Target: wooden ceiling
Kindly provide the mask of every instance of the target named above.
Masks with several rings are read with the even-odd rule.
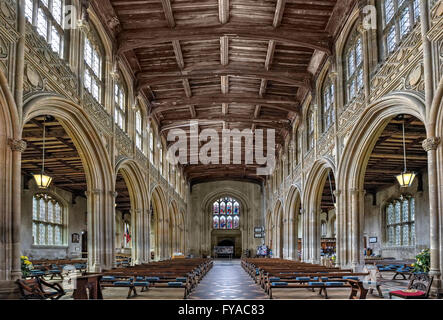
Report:
[[[135,86],[150,102],[150,113],[158,122],[161,134],[166,136],[169,130],[178,127],[189,131],[189,120],[199,121],[199,130],[213,128],[220,132],[224,129],[275,129],[277,148],[281,147],[293,121],[300,111],[300,103],[312,88],[314,78],[319,67],[331,52],[333,38],[355,1],[349,0],[177,0],[91,0],[92,4],[109,33],[114,37],[119,56],[130,65],[135,79]],[[192,183],[222,178],[246,180],[260,183],[264,178],[256,175],[255,167],[246,165],[185,166],[188,177]]]
[[[422,141],[426,139],[426,130],[424,124],[416,118],[408,115],[400,115],[390,121],[379,138],[371,154],[366,171],[364,188],[367,192],[374,193],[379,189],[391,186],[398,183],[395,177],[403,171],[404,167],[403,144],[402,123],[405,123],[405,138],[407,166],[408,170],[418,173],[422,173],[427,170],[427,155],[422,146]],[[422,178],[418,177],[419,181]]]
[[[45,127],[46,136],[45,139],[45,173],[53,178],[52,184],[60,188],[68,191],[72,193],[76,196],[85,196],[84,192],[87,190],[86,183],[86,177],[83,168],[82,162],[76,148],[71,139],[62,126],[54,117],[46,116],[46,121],[43,116],[32,119],[23,127],[23,139],[27,142],[27,147],[22,156],[22,171],[25,177],[25,181],[33,179],[32,174],[41,172],[43,148],[43,127]]]
[[[27,147],[25,151],[22,155],[22,171],[26,182],[33,181],[32,173],[40,173],[42,164],[43,144],[43,122],[45,125],[45,173],[53,178],[51,185],[70,192],[74,194],[73,201],[76,196],[85,197],[85,192],[87,189],[86,177],[83,168],[82,162],[76,148],[68,134],[58,120],[51,116],[46,116],[44,122],[44,117],[38,117],[31,120],[24,126],[23,133],[23,139],[27,142]],[[117,176],[116,187],[117,196],[116,201],[116,208],[123,213],[129,213],[131,207],[128,188],[120,172]]]

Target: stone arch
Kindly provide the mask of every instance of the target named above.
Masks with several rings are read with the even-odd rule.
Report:
[[[272,212],[273,211],[269,210],[268,211],[265,218],[265,244],[270,248],[271,248],[272,242]]]
[[[107,268],[112,267],[115,259],[114,236],[114,205],[113,178],[114,174],[108,154],[99,135],[96,131],[95,126],[81,107],[68,100],[57,95],[44,94],[32,98],[25,102],[22,126],[34,117],[50,114],[57,119],[72,139],[82,160],[82,164],[85,171],[87,186],[88,228],[88,266],[90,271],[100,271],[103,267]]]
[[[335,175],[335,171],[336,171],[334,162],[329,157],[324,157],[316,161],[315,161],[309,172],[307,179],[303,196],[303,206],[305,214],[303,216],[303,235],[302,244],[303,260],[312,262],[313,263],[320,263],[320,237],[321,239],[320,230],[320,208],[319,210],[324,185],[330,171]]]
[[[117,174],[121,172],[129,192],[131,207],[131,225],[133,242],[131,256],[132,254],[132,261],[136,264],[147,262],[149,261],[149,230],[148,215],[149,211],[148,186],[147,187],[145,176],[139,164],[132,159],[124,158],[116,164],[114,184],[117,178]]]
[[[168,212],[166,197],[164,192],[161,186],[157,185],[151,193],[151,201],[152,203],[154,216],[151,220],[151,228],[153,233],[151,249],[153,248],[155,255],[155,259],[166,259],[166,246],[165,248],[166,237],[165,239],[166,234],[165,225]]]
[[[21,277],[20,224],[21,226],[20,190],[21,186],[20,165],[21,152],[25,149],[21,139],[21,133],[19,116],[13,96],[9,89],[8,80],[0,69],[0,150],[3,150],[0,154],[0,219],[5,223],[1,225],[3,230],[0,234],[0,280],[13,280]]]
[[[299,214],[301,206],[301,194],[300,190],[298,186],[292,185],[290,189],[286,198],[285,205],[285,219],[286,221],[284,229],[284,257],[289,259],[296,260],[298,259],[298,241],[299,236],[298,232]]]
[[[350,134],[344,146],[336,177],[337,185],[337,262],[344,266],[357,266],[362,263],[362,252],[363,240],[361,236],[362,230],[360,221],[363,217],[364,210],[362,204],[364,198],[363,191],[365,174],[368,161],[376,142],[386,126],[396,115],[407,114],[415,117],[424,123],[427,132],[429,131],[426,120],[425,104],[422,96],[414,92],[394,92],[383,97],[369,106],[362,114]]]

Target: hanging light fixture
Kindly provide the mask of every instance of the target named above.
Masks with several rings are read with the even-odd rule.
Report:
[[[43,137],[42,158],[42,166],[41,173],[37,174],[33,174],[35,180],[38,187],[42,189],[44,189],[48,188],[52,181],[52,177],[49,176],[44,174],[45,154],[45,122],[46,118],[44,118],[43,127]]]
[[[402,188],[410,187],[415,179],[416,173],[411,171],[412,172],[407,172],[406,154],[405,135],[405,131],[404,120],[402,124],[403,140],[404,161],[404,171],[400,174],[396,176],[396,178]]]

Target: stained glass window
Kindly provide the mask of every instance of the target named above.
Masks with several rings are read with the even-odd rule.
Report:
[[[36,194],[33,198],[33,218],[32,227],[33,243],[37,245],[63,245],[63,221],[62,208],[55,198],[47,194]]]
[[[310,150],[314,148],[315,140],[314,142],[315,136],[314,138],[315,124],[315,117],[314,112],[312,106],[309,109],[308,114],[308,118],[307,123],[308,127],[307,134],[307,149]]]
[[[383,8],[384,12],[384,38],[386,50],[386,57],[395,50],[403,38],[409,34],[413,26],[420,20],[420,9],[419,0],[385,0]]]
[[[214,216],[213,219],[213,229],[219,229],[219,218],[218,216]]]
[[[216,200],[213,204],[212,208],[213,222],[213,229],[238,229],[240,222],[240,205],[238,201],[230,197],[227,197]]]
[[[405,196],[401,196],[400,199],[396,199],[386,205],[386,241],[389,245],[402,246],[410,246],[415,244],[415,200],[413,197]]]

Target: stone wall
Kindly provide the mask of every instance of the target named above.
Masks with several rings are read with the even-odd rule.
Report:
[[[22,253],[32,259],[53,259],[76,258],[81,257],[82,248],[81,237],[82,231],[87,231],[86,218],[87,206],[85,197],[76,196],[74,199],[73,194],[64,190],[50,186],[49,192],[53,195],[64,205],[65,217],[64,223],[67,229],[64,233],[63,246],[42,246],[33,244],[32,231],[32,207],[34,194],[41,192],[36,186],[33,180],[29,180],[29,187],[25,187],[22,191],[21,205],[22,210],[21,245]],[[72,243],[72,233],[76,233],[80,235],[80,243]]]
[[[430,247],[429,228],[429,192],[427,183],[423,183],[423,190],[418,190],[419,182],[417,177],[412,186],[402,191],[398,184],[393,184],[392,186],[378,190],[376,194],[376,204],[373,203],[373,195],[366,193],[365,200],[365,211],[363,236],[368,238],[371,237],[377,237],[377,243],[371,244],[368,243],[369,247],[373,250],[376,255],[381,255],[384,257],[393,257],[397,259],[414,259],[415,255],[423,249]],[[415,246],[403,247],[398,247],[387,245],[386,240],[384,222],[384,205],[392,199],[398,198],[403,194],[414,196],[416,203],[415,217],[416,233],[416,242]],[[423,174],[422,181],[426,182],[428,178],[427,174]]]
[[[187,242],[188,254],[192,254],[196,256],[207,255],[212,255],[213,242],[220,238],[223,231],[212,232],[212,215],[211,210],[213,201],[218,197],[225,196],[231,196],[240,202],[240,219],[241,241],[241,247],[237,245],[238,238],[235,234],[229,235],[234,232],[226,231],[226,238],[236,238],[236,255],[240,255],[246,249],[250,249],[253,255],[256,251],[256,247],[262,243],[262,239],[254,239],[254,227],[264,226],[265,220],[264,215],[263,196],[262,189],[259,185],[251,183],[231,181],[219,181],[199,184],[192,187],[190,194],[189,209],[187,220],[188,237]]]

